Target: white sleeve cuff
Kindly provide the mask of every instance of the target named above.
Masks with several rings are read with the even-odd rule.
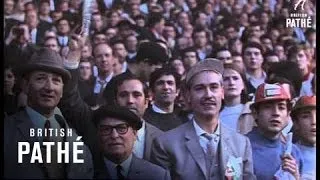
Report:
[[[79,62],[75,62],[74,60],[74,62],[64,61],[64,67],[67,69],[77,69],[79,65]]]

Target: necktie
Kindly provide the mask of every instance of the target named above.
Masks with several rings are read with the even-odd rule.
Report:
[[[51,121],[47,120],[45,122],[44,129],[46,129],[48,131],[49,128],[51,127],[50,122]],[[44,142],[49,142],[50,141],[50,137],[47,133],[47,136],[44,136],[43,139]]]
[[[203,136],[208,140],[207,147],[207,154],[210,158],[210,162],[214,156],[214,147],[212,142],[213,138],[213,137],[206,133],[202,134],[202,136]]]
[[[122,166],[121,165],[117,165],[116,167],[117,171],[117,176],[119,180],[124,180],[125,179],[121,172],[122,168]]]

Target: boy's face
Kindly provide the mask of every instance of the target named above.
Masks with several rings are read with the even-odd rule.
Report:
[[[294,121],[294,125],[296,128],[300,142],[305,145],[310,146],[315,146],[316,142],[316,109],[314,108],[309,108],[301,110],[297,113],[296,119]]]

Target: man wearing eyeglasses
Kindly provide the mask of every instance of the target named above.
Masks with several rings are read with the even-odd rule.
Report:
[[[156,179],[154,180],[163,179],[170,179],[170,175],[169,171],[142,159],[138,158],[132,153],[134,144],[137,137],[137,132],[142,126],[142,122],[137,115],[125,107],[106,106],[102,106],[94,112],[93,119],[97,128],[100,149],[103,154],[105,169],[96,172],[96,178],[110,179]]]

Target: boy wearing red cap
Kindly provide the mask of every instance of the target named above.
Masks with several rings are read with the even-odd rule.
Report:
[[[287,126],[291,107],[291,96],[286,87],[282,84],[267,84],[265,83],[258,86],[255,96],[254,102],[251,106],[253,115],[257,124],[257,127],[247,134],[251,142],[252,148],[254,171],[257,179],[274,179],[274,176],[281,167],[284,171],[288,172],[298,180],[300,176],[300,170],[302,163],[301,153],[295,145],[292,146],[291,154],[283,155],[286,149],[286,145],[280,138],[283,129]]]
[[[294,131],[295,135],[298,139],[296,144],[300,150],[303,158],[304,165],[302,168],[302,179],[315,179],[316,175],[316,96],[302,96],[297,102],[293,108],[291,115],[292,119],[294,123]]]

